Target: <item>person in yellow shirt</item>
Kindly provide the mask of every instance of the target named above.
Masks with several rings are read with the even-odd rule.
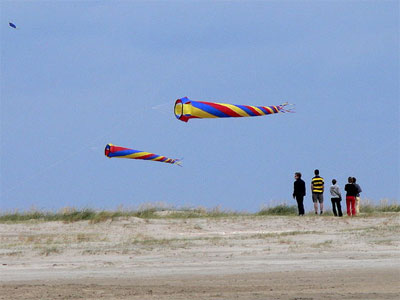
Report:
[[[323,214],[323,200],[324,184],[324,180],[323,178],[319,176],[319,171],[317,168],[314,172],[315,175],[312,179],[311,184],[312,198],[314,205],[315,214],[318,214],[318,202],[320,205],[320,214]]]

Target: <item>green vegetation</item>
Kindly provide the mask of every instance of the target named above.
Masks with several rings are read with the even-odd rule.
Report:
[[[333,246],[333,240],[326,240],[326,241],[318,243],[312,244],[311,247],[316,248],[328,248]]]
[[[297,207],[293,205],[281,204],[273,207],[266,207],[255,213],[237,212],[226,210],[216,207],[211,209],[201,208],[176,208],[163,205],[146,205],[136,210],[125,210],[121,209],[114,211],[98,211],[86,208],[82,209],[69,208],[65,208],[57,212],[50,212],[35,210],[8,213],[4,212],[0,214],[0,223],[18,223],[32,221],[40,222],[57,221],[67,223],[82,221],[87,221],[91,223],[97,223],[120,218],[135,217],[145,219],[157,219],[161,218],[176,219],[201,218],[223,218],[245,216],[249,217],[278,216],[297,216]],[[367,216],[372,214],[387,213],[396,213],[400,212],[400,205],[396,202],[381,201],[379,205],[373,205],[370,201],[361,200],[361,215]],[[328,210],[323,216],[328,216],[332,215]]]
[[[283,205],[278,205],[274,207],[270,207],[264,208],[260,211],[257,214],[261,216],[268,215],[296,215],[297,213],[297,208],[295,205],[289,206],[285,204],[281,204]]]
[[[382,213],[387,212],[400,212],[400,204],[396,202],[391,202],[387,200],[382,200],[379,205],[374,205],[371,201],[362,199],[360,203],[360,213],[363,213],[370,214],[378,212]]]
[[[390,239],[386,239],[382,240],[375,240],[369,243],[377,245],[391,246],[395,246],[395,241]]]
[[[34,210],[26,212],[19,213],[19,212],[4,214],[0,215],[0,222],[22,222],[31,220],[52,221],[74,222],[84,220],[90,220],[94,218],[97,214],[93,210],[85,209],[79,211],[72,209],[70,210],[65,210],[61,212],[56,213],[52,212],[43,212]]]
[[[47,212],[35,210],[20,212],[6,213],[0,214],[0,223],[17,223],[30,221],[34,220],[39,221],[58,221],[66,223],[81,221],[88,221],[91,223],[97,223],[122,217],[136,217],[144,219],[169,218],[185,219],[186,218],[201,218],[205,217],[209,218],[228,217],[243,215],[249,215],[245,213],[239,213],[221,210],[219,207],[208,210],[202,208],[190,209],[177,209],[169,208],[169,209],[154,207],[148,207],[141,209],[128,211],[97,211],[90,209],[85,209],[79,210],[71,208],[64,209],[58,212]]]
[[[43,248],[40,252],[40,255],[48,256],[52,254],[57,254],[61,252],[60,249],[54,246],[50,247]]]
[[[273,238],[277,238],[287,236],[305,235],[310,234],[318,234],[321,232],[315,231],[290,231],[286,232],[281,232],[275,233],[271,232],[267,233],[261,233],[255,234],[249,237],[249,238],[262,239]]]

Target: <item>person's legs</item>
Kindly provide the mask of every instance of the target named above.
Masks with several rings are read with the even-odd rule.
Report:
[[[341,203],[341,199],[337,199],[336,202],[337,207],[338,211],[338,216],[341,217],[342,217],[343,213],[342,215]]]
[[[351,216],[351,207],[350,209],[351,201],[351,197],[347,196],[346,195],[346,199],[347,215],[350,216]]]
[[[331,198],[332,205],[332,209],[334,216],[337,216],[336,203],[336,198]]]
[[[312,199],[314,204],[314,208],[315,214],[318,214],[318,194],[314,193],[312,193]]]
[[[296,200],[298,205],[298,211],[299,215],[304,215],[304,206],[303,204],[304,196],[296,196]]]
[[[359,214],[360,210],[360,197],[356,197],[356,213]]]
[[[305,214],[304,206],[303,202],[304,200],[304,196],[299,197],[301,198],[300,209],[300,214],[303,215]]]
[[[318,199],[319,197],[320,209],[320,214],[324,213],[323,212],[323,195],[322,193],[317,196],[319,196]]]
[[[355,216],[356,214],[356,198],[354,197],[352,197],[351,204],[352,215]]]
[[[318,203],[316,202],[314,202],[314,208],[315,214],[318,214]]]

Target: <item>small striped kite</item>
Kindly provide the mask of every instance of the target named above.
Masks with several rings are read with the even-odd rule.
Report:
[[[292,112],[292,110],[284,107],[290,104],[286,103],[281,105],[273,106],[260,106],[238,105],[198,101],[193,101],[186,97],[176,100],[174,110],[176,118],[184,122],[188,122],[189,119],[196,118],[218,118],[241,117],[247,117],[260,116],[278,113]]]
[[[116,146],[112,144],[107,144],[105,148],[105,155],[109,158],[116,157],[121,158],[138,159],[155,161],[167,163],[174,164],[181,166],[181,160],[177,159],[173,159],[163,156],[158,155],[151,153],[127,148]]]

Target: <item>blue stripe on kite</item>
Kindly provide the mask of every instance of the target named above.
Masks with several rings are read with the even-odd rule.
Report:
[[[259,106],[256,108],[258,108],[266,114],[270,114],[271,113],[264,108]]]
[[[182,104],[185,104],[191,101],[189,98],[185,97],[182,98],[178,100],[181,100]]]
[[[145,160],[150,160],[158,157],[160,156],[155,154],[146,158],[143,159]]]
[[[230,116],[215,108],[209,105],[195,101],[191,101],[192,105],[193,106],[204,111],[217,117],[222,117],[220,118],[226,117],[230,117]]]
[[[167,160],[169,158],[165,157],[159,161],[162,162],[163,162]]]
[[[259,116],[256,114],[246,107],[242,105],[234,105],[236,106],[243,110],[248,114],[251,116]]]
[[[124,156],[140,152],[144,152],[142,151],[130,149],[128,150],[124,150],[120,151],[112,152],[109,153],[109,157],[113,157]]]

